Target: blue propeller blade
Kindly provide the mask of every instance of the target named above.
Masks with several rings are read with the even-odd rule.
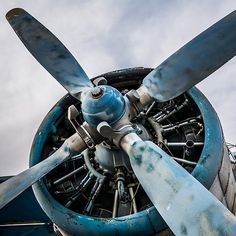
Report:
[[[236,10],[213,25],[181,48],[167,59],[154,70],[145,77],[143,82],[144,86],[148,89],[152,97],[162,102],[169,100],[181,94],[210,75],[233,57],[235,56],[236,52]]]
[[[74,140],[77,135],[77,134],[72,136],[64,142],[64,143],[57,151],[47,158],[39,163],[28,169],[0,184],[0,209],[4,207],[4,206],[16,197],[25,190],[60,164],[75,154],[75,150],[74,152],[70,147],[70,143]],[[81,144],[81,150],[82,152],[84,148]]]
[[[189,235],[193,236],[204,235],[210,235],[219,236],[224,235],[231,236],[236,235],[236,217],[225,207],[202,185],[183,168],[177,163],[166,153],[160,148],[150,141],[143,141],[135,134],[130,134],[125,137],[122,145],[123,149],[127,152],[130,157],[132,167],[143,188],[156,208],[175,235]]]
[[[29,13],[24,10],[19,8],[15,8],[10,11],[6,14],[6,17],[12,27],[18,36],[29,51],[48,72],[73,96],[78,97],[78,93],[82,91],[86,87],[93,87],[92,83],[82,68],[68,50],[52,33],[33,17]]]

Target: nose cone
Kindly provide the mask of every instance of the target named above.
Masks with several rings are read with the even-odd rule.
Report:
[[[105,121],[109,124],[111,125],[113,124],[121,118],[125,111],[125,102],[123,97],[121,93],[116,89],[110,86],[102,85],[103,86],[98,86],[90,90],[85,96],[82,103],[82,113],[85,121],[91,125],[91,126],[96,127],[100,122]]]

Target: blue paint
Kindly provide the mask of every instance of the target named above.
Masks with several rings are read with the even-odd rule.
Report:
[[[233,57],[235,56],[236,52],[236,10],[212,26],[189,42],[168,58],[155,69],[145,77],[143,83],[147,88],[152,96],[159,101],[166,101],[176,97],[189,89],[204,79],[219,68]]]
[[[133,170],[146,193],[153,204],[166,221],[172,232],[176,235],[186,235],[187,231],[189,235],[235,235],[236,231],[236,217],[201,184],[183,168],[170,156],[154,143],[149,141],[143,141],[137,136],[132,136],[132,140],[141,140],[133,144],[130,142],[128,147],[131,164]],[[142,165],[137,165],[135,159],[137,155],[142,155]],[[147,167],[151,164],[155,167],[155,171],[148,171]],[[142,145],[145,150],[144,152],[139,151]],[[158,152],[162,157],[161,159],[156,157]]]
[[[67,209],[55,200],[48,191],[43,181],[40,180],[32,186],[35,195],[40,205],[47,215],[52,220],[62,228],[71,234],[88,235],[101,235],[108,236],[112,234],[117,235],[151,235],[168,227],[154,207],[145,210],[136,214],[128,216],[110,219],[100,219],[82,215]],[[42,149],[48,136],[52,131],[55,123],[63,114],[64,108],[60,105],[67,106],[72,105],[71,98],[65,95],[57,104],[47,115],[39,128],[34,140],[31,152],[30,165],[31,166],[41,161]]]
[[[46,216],[44,212],[41,208],[36,200],[32,190],[33,189],[29,188],[28,189],[14,199],[10,202],[3,208],[0,211],[0,224],[6,224],[12,222],[35,222],[39,221],[47,223],[51,222],[50,221],[50,219]],[[4,182],[5,181],[10,178],[12,177],[10,176],[6,177],[0,177],[0,183]],[[34,211],[34,214],[31,213]]]
[[[121,118],[125,111],[125,102],[123,97],[121,93],[116,89],[110,86],[103,85],[92,89],[92,90],[88,91],[83,99],[82,106],[82,113],[84,118],[92,127],[96,127],[100,122],[105,121],[109,124],[111,125],[118,121]],[[103,91],[101,96],[95,98],[92,94],[98,90],[99,88]]]
[[[64,45],[60,42],[58,38],[27,12],[25,10],[18,8],[13,9],[7,13],[6,17],[12,27],[15,31],[18,36],[23,43],[30,52],[47,71],[73,96],[78,97],[78,93],[86,87],[93,87],[92,83],[82,68],[73,56]]]
[[[55,122],[61,117],[63,113],[63,109],[58,105],[56,105],[55,107],[54,105],[53,111],[49,112],[41,124],[36,134],[36,137],[33,142],[31,151],[30,156],[30,166],[32,166],[36,164],[41,161],[42,152],[42,148],[45,144],[45,142],[49,134],[53,133],[53,132],[55,129]]]
[[[195,87],[188,91],[189,95],[193,98],[197,105],[202,115],[203,120],[205,129],[205,135],[204,146],[198,163],[191,174],[208,189],[210,188],[219,170],[223,155],[224,147],[224,140],[221,125],[218,117],[214,109],[207,99],[198,89]]]
[[[139,213],[128,216],[116,218],[104,219],[100,218],[100,219],[79,214],[67,209],[54,200],[51,196],[47,191],[45,185],[40,185],[38,183],[36,187],[34,184],[34,191],[38,191],[37,198],[40,202],[45,202],[41,206],[51,219],[58,224],[62,228],[72,235],[95,235],[99,236],[102,235],[106,236],[115,235],[150,235],[163,229],[167,227],[163,221],[162,221],[161,217],[154,208],[145,210]]]
[[[49,217],[66,230],[70,229],[71,233],[79,233],[81,235],[128,235],[144,235],[153,234],[167,228],[166,224],[154,207],[145,210],[132,215],[113,219],[98,219],[86,216],[70,211],[56,201],[47,190],[42,180],[33,185],[34,192],[41,206]],[[188,93],[194,100],[198,106],[203,116],[204,123],[206,128],[205,133],[205,140],[206,144],[203,149],[200,159],[201,160],[195,168],[193,174],[203,185],[209,188],[218,172],[220,163],[222,159],[223,145],[223,138],[220,124],[217,116],[211,105],[201,92],[197,88],[192,88]],[[35,138],[31,153],[31,165],[39,162],[41,158],[42,150],[45,141],[52,130],[55,123],[66,111],[67,107],[73,104],[76,100],[71,100],[71,97],[65,96],[48,114],[42,123]],[[134,74],[133,78],[137,78],[139,71],[138,69],[123,70],[123,75],[126,76],[130,74]],[[135,77],[135,71],[137,71],[137,75]],[[112,77],[112,72],[108,74]],[[122,75],[122,71],[118,72]]]

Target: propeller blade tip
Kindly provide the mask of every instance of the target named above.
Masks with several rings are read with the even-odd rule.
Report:
[[[9,21],[16,17],[25,13],[27,12],[23,9],[21,8],[14,8],[12,9],[11,10],[7,12],[6,17],[7,20]]]

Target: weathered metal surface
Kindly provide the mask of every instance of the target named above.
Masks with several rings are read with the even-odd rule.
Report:
[[[17,8],[12,10],[7,13],[6,17],[12,27],[20,39],[26,47],[30,52],[38,61],[59,83],[71,94],[76,97],[84,88],[89,87],[93,87],[92,83],[77,61],[67,49],[59,40],[56,36],[52,34],[52,33],[33,17],[23,9]]]
[[[70,235],[92,235],[103,235],[108,236],[112,234],[121,235],[141,235],[154,234],[168,227],[154,207],[148,209],[138,213],[127,216],[112,219],[103,219],[90,217],[72,211],[64,207],[56,201],[48,191],[43,181],[44,180],[38,180],[32,187],[38,201],[42,208],[49,217],[52,220]],[[52,132],[57,121],[67,109],[74,101],[70,96],[66,95],[48,114],[44,121],[42,123],[35,137],[31,152],[30,165],[34,165],[41,161],[42,151],[48,136]]]
[[[39,145],[45,144],[46,138],[46,134],[50,133],[54,133],[56,130],[56,128],[55,123],[64,112],[66,112],[66,109],[62,109],[65,107],[61,106],[63,105],[59,106],[56,104],[54,108],[54,113],[50,112],[46,115],[45,119],[49,120],[48,121],[46,124],[46,122],[42,122],[36,134],[37,138],[37,142],[33,142],[31,149],[36,148],[36,150]],[[36,157],[41,157],[42,154],[42,150],[40,150],[40,152],[35,153]],[[33,161],[31,166],[32,166],[38,163]],[[66,95],[67,99],[69,98],[68,95]],[[62,103],[62,101],[59,101],[59,103]]]
[[[143,141],[134,133],[132,134],[128,134],[123,140],[122,146],[129,155],[131,159],[131,164],[136,175],[150,199],[170,228],[176,235],[190,235],[194,236],[201,235],[236,235],[236,217],[193,177],[183,168],[178,164],[166,153],[152,142],[148,141]]]
[[[129,215],[129,216],[105,219],[101,218],[97,218],[91,217],[77,213],[68,209],[64,207],[52,198],[48,192],[45,186],[40,183],[38,183],[32,187],[36,193],[37,190],[37,197],[43,209],[50,217],[57,224],[69,235],[89,235],[98,236],[102,235],[106,236],[115,235],[152,235],[159,231],[166,228],[167,226],[163,221],[161,217],[154,208],[148,209],[138,213],[138,214]]]
[[[52,217],[55,223],[62,226],[65,231],[69,230],[71,235],[89,235],[110,235],[114,234],[119,235],[149,235],[159,232],[168,227],[155,208],[151,207],[144,211],[133,214],[128,217],[117,218],[108,220],[104,219],[98,219],[82,215],[67,209],[57,202],[48,191],[42,179],[32,186],[40,204],[49,217]],[[206,98],[201,93],[198,89],[193,88],[188,92],[198,106],[202,114],[204,122],[207,127],[207,136],[205,139],[205,145],[201,157],[201,168],[196,167],[197,169],[197,178],[207,187],[211,186],[219,170],[219,168],[222,158],[222,153],[223,147],[221,146],[223,137],[218,118],[214,110]],[[67,95],[50,111],[48,115],[42,123],[36,136],[34,142],[31,155],[31,165],[40,162],[45,141],[55,125],[57,121],[67,109],[71,105],[76,101]],[[119,83],[124,82],[128,84],[135,85],[130,80],[131,76],[133,81],[141,80],[151,69],[139,68],[134,68],[127,70],[122,70],[108,73],[103,75],[108,81],[119,85]],[[215,145],[211,140],[215,140],[220,145]],[[213,112],[215,115],[209,115]],[[207,168],[203,168],[205,164]]]
[[[123,148],[131,157],[132,166],[144,189],[153,203],[175,234],[180,235],[197,235],[201,234],[216,235],[236,235],[236,221],[234,216],[218,201],[194,178],[180,166],[167,154],[152,142],[144,142],[135,134],[125,134],[121,142]],[[34,18],[22,9],[17,8],[10,11],[6,16],[9,22],[21,40],[36,59],[75,97],[82,100],[82,112],[85,119],[92,127],[96,127],[100,122],[105,121],[116,126],[123,125],[130,121],[130,114],[127,110],[123,96],[117,90],[107,86],[96,87],[82,97],[78,94],[83,90],[91,89],[93,85],[79,64],[61,42],[49,31]],[[129,100],[140,111],[155,98],[160,101],[165,101],[177,96],[208,76],[233,57],[236,51],[236,35],[233,31],[236,25],[236,12],[233,12],[191,41],[165,61],[145,78],[142,86],[135,93],[131,94],[136,101]],[[157,212],[152,208],[134,215],[110,219],[96,219],[75,213],[57,203],[54,199],[50,200],[50,194],[41,180],[34,187],[38,199],[42,207],[52,220],[56,222],[61,228],[70,234],[75,234],[87,235],[88,226],[94,226],[90,233],[94,235],[108,235],[112,233],[119,234],[141,234],[158,232],[166,227],[165,223]],[[71,156],[75,151],[80,152],[86,148],[84,141],[78,137],[72,136],[53,154],[38,164],[5,182],[0,187],[0,208],[51,170]],[[213,120],[217,125],[213,139],[209,139],[212,133],[209,129],[205,130],[205,142],[219,143],[217,149],[204,147],[202,156],[193,173],[206,187],[210,187],[213,182],[215,172],[219,171],[220,161],[223,154],[222,147],[223,138],[220,126],[216,115],[213,111],[204,122],[209,122],[209,128]],[[231,205],[230,210],[234,209],[235,192],[223,187],[224,196],[221,201]],[[43,145],[50,130],[42,129],[46,137],[35,141],[35,151],[41,154]],[[203,116],[210,110],[204,110],[207,106],[207,100],[203,96],[198,104]],[[223,175],[223,181],[228,180],[228,184],[232,185],[235,181],[230,174],[228,179]],[[207,170],[211,179],[205,183],[201,176],[208,176]],[[219,174],[218,182],[221,182],[221,174]],[[214,166],[213,170],[210,169],[210,163]],[[216,163],[212,163],[214,154]],[[120,120],[125,112],[124,119]],[[35,155],[40,158],[40,154]],[[154,215],[150,215],[151,210]],[[105,225],[105,229],[100,230]]]
[[[74,135],[67,140],[66,140],[64,144],[54,153],[49,157],[42,161],[36,165],[7,180],[0,185],[0,209],[2,208],[13,199],[45,175],[50,171],[60,164],[64,161],[66,161],[70,156],[74,154],[74,150],[70,149],[70,144],[71,140],[75,139]],[[77,133],[76,136],[78,136]]]
[[[91,91],[87,92],[83,99],[82,104],[82,111],[84,119],[88,122],[91,126],[96,127],[100,122],[105,121],[109,124],[112,124],[118,121],[124,113],[125,111],[125,102],[123,97],[120,92],[116,89],[110,86],[103,85],[92,89]],[[92,94],[99,88],[102,90],[102,94],[98,96],[97,97]]]
[[[234,214],[236,214],[236,184],[235,177],[233,173],[233,166],[230,161],[229,151],[225,144],[225,146],[223,160],[222,162],[220,171],[218,175],[219,175],[219,179],[225,200],[226,204],[224,205]],[[223,185],[224,182],[226,182],[226,186]]]
[[[193,169],[192,175],[202,184],[208,189],[211,187],[216,176],[219,171],[223,155],[224,149],[224,139],[220,122],[218,117],[214,109],[207,99],[197,88],[194,87],[188,91],[189,95],[193,98],[201,112],[203,118],[205,130],[204,131],[205,135],[204,146],[199,160],[197,166]]]
[[[3,208],[1,209],[0,214],[0,225],[9,224],[9,223],[26,222],[41,222],[48,223],[52,221],[48,218],[39,205],[33,193],[32,188],[29,188],[21,194]],[[10,176],[6,176],[8,177],[0,177],[0,183],[4,182],[5,181],[10,178],[12,177]],[[34,214],[31,213],[34,211]]]
[[[235,56],[236,50],[236,10],[199,35],[176,52],[163,62],[158,67],[145,77],[143,83],[148,89],[152,96],[159,101],[166,101],[181,94],[208,76],[219,68],[233,57]]]
[[[29,188],[21,194],[3,208],[1,209],[0,214],[0,235],[14,236],[17,235],[34,235],[39,236],[43,235],[47,236],[48,235],[55,236],[52,225],[51,220],[48,218],[39,205],[33,193],[32,188]],[[0,177],[0,183],[1,183],[12,177],[10,176],[6,177]]]
[[[0,186],[0,209],[4,207],[8,203],[29,187],[53,169],[60,164],[65,161],[76,153],[81,152],[87,148],[84,142],[77,133],[67,139],[59,149],[50,156],[44,160],[28,169],[15,176],[4,182]],[[49,126],[47,123],[43,127],[42,131],[39,132],[38,135],[40,142],[45,142],[45,136],[42,134],[47,130],[46,132],[52,132],[53,126]],[[57,115],[62,113],[62,109],[56,106],[55,111],[56,111],[52,116],[48,116],[48,119],[53,121],[58,118]],[[34,144],[37,145],[37,143]]]

